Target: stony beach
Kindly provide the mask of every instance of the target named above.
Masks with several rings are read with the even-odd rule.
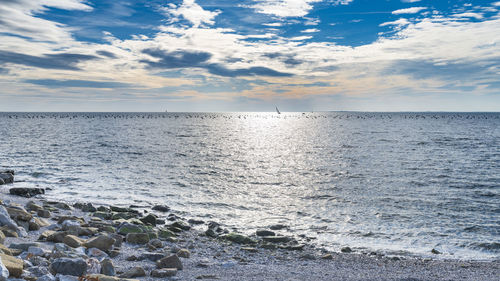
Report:
[[[57,191],[13,187],[14,171],[2,171],[0,175],[0,280],[39,280],[43,281],[60,280],[99,281],[114,280],[198,280],[202,279],[235,280],[459,280],[500,280],[500,261],[472,261],[429,259],[410,257],[390,257],[377,253],[357,253],[346,247],[340,252],[331,252],[309,245],[307,237],[298,237],[287,231],[285,225],[276,225],[247,236],[236,229],[228,229],[218,223],[180,215],[166,205],[125,207],[109,205],[103,206],[94,205],[83,198],[75,198],[75,202],[55,202],[44,199],[44,193]]]

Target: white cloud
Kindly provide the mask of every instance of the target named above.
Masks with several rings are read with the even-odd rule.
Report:
[[[311,29],[302,30],[301,33],[312,33],[319,32],[320,30],[315,28],[311,28]]]
[[[428,9],[425,7],[410,7],[412,8],[408,8],[396,10],[391,13],[393,14],[413,14],[418,13],[423,10]]]
[[[412,3],[419,2],[422,0],[403,0],[400,2],[407,3]]]
[[[253,0],[257,3],[246,7],[254,9],[259,13],[272,15],[280,17],[302,17],[308,14],[313,7],[314,3],[322,2],[325,0]],[[347,5],[354,0],[330,0],[328,2],[334,5]]]
[[[8,33],[41,41],[59,42],[71,40],[70,29],[61,24],[57,23],[37,17],[36,14],[44,13],[48,7],[70,10],[76,10],[91,11],[92,7],[82,3],[84,1],[76,0],[45,0],[41,1],[23,0],[12,0],[10,1],[2,1],[0,8],[0,28]]]
[[[410,23],[407,19],[403,18],[401,18],[395,21],[389,22],[387,22],[383,23],[378,26],[382,26],[380,27],[391,25],[402,26],[410,24]]]
[[[277,22],[273,22],[275,23],[265,23],[262,25],[274,27],[278,27],[283,26],[283,23]]]
[[[500,1],[499,2],[495,2],[491,4],[494,6],[500,6]]]
[[[478,13],[467,12],[467,13],[456,14],[452,15],[453,17],[460,18],[469,18],[482,19],[483,17],[483,15]]]
[[[212,11],[205,10],[193,0],[184,0],[182,4],[178,7],[172,4],[169,4],[169,7],[165,7],[164,10],[167,13],[176,17],[182,17],[192,23],[196,27],[200,26],[201,24],[214,25],[214,18],[222,12],[220,10]]]

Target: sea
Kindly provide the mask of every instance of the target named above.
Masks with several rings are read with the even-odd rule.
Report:
[[[91,202],[95,204],[148,207],[164,203],[184,216],[219,222],[227,228],[250,234],[277,224],[287,226],[281,233],[300,237],[319,247],[335,251],[347,246],[358,252],[463,260],[498,260],[500,256],[500,113],[404,113],[335,112],[248,113],[0,113],[0,169],[14,169],[16,182],[12,185],[0,186],[0,195],[7,193],[10,186],[47,188],[46,198],[70,202]],[[442,253],[433,255],[432,248]]]

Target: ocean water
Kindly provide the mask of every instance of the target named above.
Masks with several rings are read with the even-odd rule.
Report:
[[[207,220],[214,220],[247,233],[276,224],[289,225],[288,233],[312,238],[311,243],[333,250],[348,246],[359,251],[377,251],[393,254],[455,259],[492,260],[500,258],[500,113],[386,113],[318,112],[314,113],[146,113],[0,113],[0,168],[16,169],[16,186],[37,186],[51,189],[46,196],[53,199],[71,201],[87,201],[102,204],[151,206],[158,203],[170,205],[176,211]],[[433,248],[444,254],[436,256],[430,253]],[[9,186],[0,186],[0,190],[5,193]]]

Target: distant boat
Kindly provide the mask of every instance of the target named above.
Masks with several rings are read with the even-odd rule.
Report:
[[[281,113],[277,107],[276,105],[276,110],[277,114],[281,114]]]
[[[165,111],[166,112],[168,112],[167,108]]]

